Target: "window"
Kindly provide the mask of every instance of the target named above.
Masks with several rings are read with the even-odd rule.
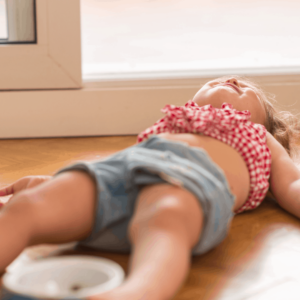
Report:
[[[115,1],[81,0],[82,26],[82,49],[83,79],[88,80],[142,79],[165,78],[185,78],[215,76],[231,73],[256,75],[261,74],[275,74],[300,73],[300,20],[299,16],[300,2],[282,0],[270,1],[246,0],[242,1],[232,0],[174,0],[121,0]]]
[[[8,44],[13,43],[36,43],[36,28],[35,1],[33,0],[6,0],[5,2],[1,1],[2,16],[3,38],[0,39],[0,43]]]
[[[4,0],[0,0],[0,40],[4,39],[5,41],[8,37],[7,26],[7,16],[6,1]]]

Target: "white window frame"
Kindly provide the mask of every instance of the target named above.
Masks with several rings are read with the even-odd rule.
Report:
[[[81,88],[82,84],[81,67],[80,22],[80,0],[36,0],[37,44],[0,44],[0,90],[56,89],[69,88]]]

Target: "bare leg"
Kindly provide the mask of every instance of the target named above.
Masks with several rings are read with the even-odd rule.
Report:
[[[149,299],[153,300],[168,299],[174,295],[186,277],[190,262],[190,250],[199,238],[202,224],[202,211],[196,198],[189,192],[180,188],[164,184],[144,188],[139,197],[134,216],[129,229],[129,233],[133,246],[133,253],[130,273],[123,285],[113,291],[91,298],[107,300],[117,299],[144,300]],[[82,239],[88,236],[93,226],[95,198],[95,187],[89,176],[80,172],[66,172],[38,186],[15,195],[10,201],[0,212],[0,271],[4,270],[22,251],[27,246],[43,243],[63,243]]]
[[[87,174],[75,171],[63,173],[42,184],[14,195],[7,205],[2,208],[0,212],[0,272],[3,272],[6,267],[22,252],[25,247],[45,243],[64,243],[86,238],[93,227],[95,198],[95,189],[93,181]]]
[[[190,267],[190,262],[191,250],[198,240],[201,232],[203,218],[203,214],[197,199],[189,192],[177,187],[165,184],[160,184],[144,188],[139,197],[134,217],[130,225],[129,233],[134,247],[131,259],[130,272],[128,277],[122,286],[108,293],[91,298],[90,300],[116,300],[120,299],[127,300],[164,300],[171,299],[179,289],[185,279]]]

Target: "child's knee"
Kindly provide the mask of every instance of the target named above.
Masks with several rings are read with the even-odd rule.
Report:
[[[174,186],[161,184],[163,185],[154,185],[143,190],[139,196],[138,202],[135,211],[135,213],[130,223],[129,230],[129,235],[132,242],[139,236],[143,235],[145,230],[149,231],[150,229],[170,232],[171,234],[175,233],[185,237],[190,246],[194,245],[197,242],[202,230],[203,212],[196,197],[188,191]]]

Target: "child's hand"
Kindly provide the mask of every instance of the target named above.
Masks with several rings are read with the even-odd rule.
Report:
[[[0,197],[11,195],[15,194],[23,190],[27,189],[32,188],[46,181],[50,180],[53,176],[27,176],[18,180],[12,184],[4,188],[0,188]]]

